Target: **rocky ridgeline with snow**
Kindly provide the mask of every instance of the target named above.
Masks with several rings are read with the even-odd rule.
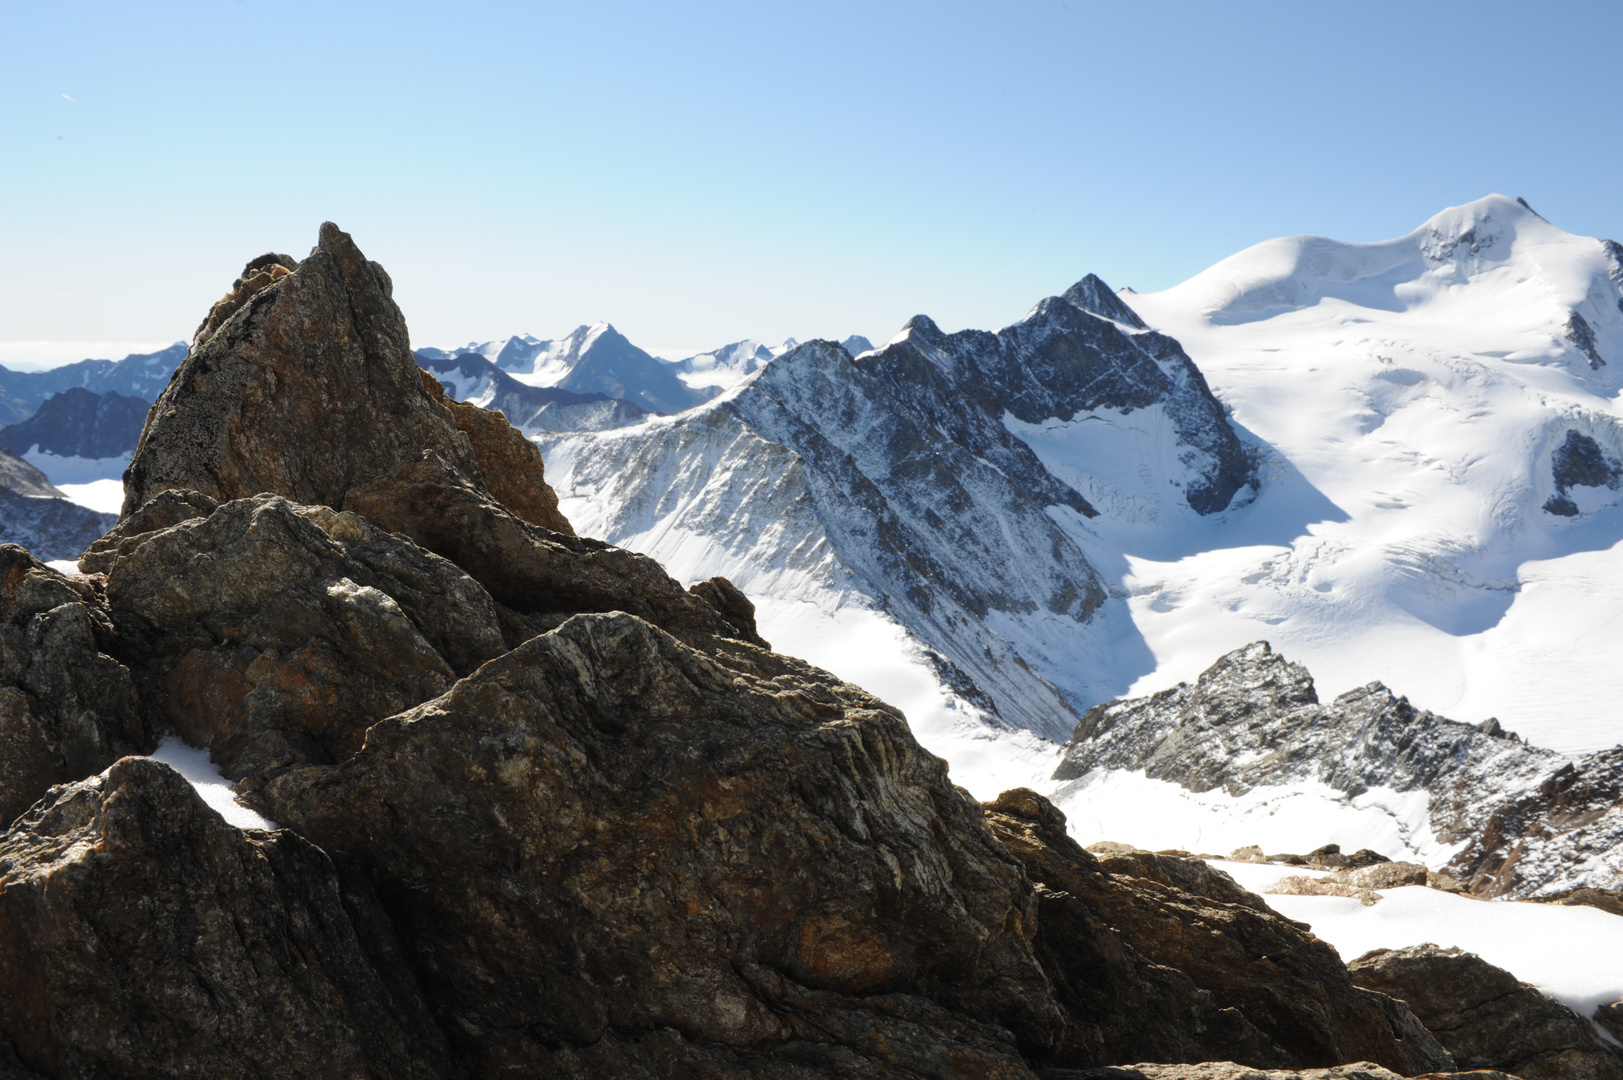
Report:
[[[1054,805],[1028,789],[977,804],[916,741],[900,712],[855,686],[765,646],[746,597],[721,577],[685,589],[650,558],[576,535],[547,488],[539,454],[497,414],[452,399],[415,364],[388,274],[329,223],[308,258],[258,257],[212,309],[151,415],[127,475],[125,513],[68,576],[0,546],[0,801],[15,818],[0,841],[0,1075],[21,1079],[160,1075],[406,1077],[1063,1077],[1130,1062],[1226,1061],[1286,1070],[1374,1061],[1332,1075],[1375,1078],[1452,1068],[1452,1056],[1399,999],[1357,985],[1335,950],[1201,862],[1167,856],[1102,860],[1076,845]],[[1114,322],[1056,300],[1048,340],[1114,341],[1109,371],[1140,370],[1128,393],[1182,366],[1160,344],[1142,352]],[[229,824],[182,774],[147,754],[176,735],[207,752],[236,788]],[[953,340],[913,328],[920,342],[888,351],[897,367],[973,361],[997,394],[997,339]],[[961,437],[1015,455],[978,417]],[[836,366],[854,363],[842,347],[813,344],[805,355]],[[1200,1075],[1256,1075],[1222,1064]]]
[[[1623,915],[1623,747],[1574,758],[1526,744],[1491,720],[1472,726],[1437,717],[1375,682],[1322,704],[1307,670],[1257,643],[1223,657],[1195,681],[1149,697],[1095,706],[1078,725],[1054,778],[1062,784],[1053,797],[1062,804],[1082,794],[1102,769],[1135,772],[1197,792],[1220,790],[1237,797],[1259,788],[1321,787],[1348,800],[1380,797],[1399,807],[1417,792],[1423,805],[1407,824],[1409,846],[1445,866],[1471,892],[1482,897],[1597,900]]]
[[[1147,330],[1098,279],[1089,278],[1000,333],[944,333],[922,315],[885,347],[856,356],[833,342],[809,342],[786,352],[712,404],[666,421],[592,435],[564,435],[540,440],[573,512],[601,534],[654,552],[686,577],[725,563],[747,591],[779,602],[867,606],[900,624],[964,712],[1062,740],[1074,726],[1086,673],[1061,670],[1068,639],[1084,638],[1107,592],[1075,531],[1099,513],[1081,490],[1055,476],[1015,430],[1054,418],[1099,417],[1101,426],[1136,412],[1156,415],[1170,484],[1194,516],[1222,511],[1252,483],[1252,459],[1193,364],[1173,340]]]

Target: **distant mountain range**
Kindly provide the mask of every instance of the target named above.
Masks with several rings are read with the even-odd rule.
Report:
[[[35,413],[23,421],[0,428],[0,447],[20,456],[66,458],[109,459],[133,454],[150,406],[150,401],[112,391],[96,393],[79,386],[73,386],[46,398]]]
[[[1101,281],[1090,276],[1001,332],[943,333],[928,317],[916,316],[887,346],[855,356],[835,342],[808,342],[783,353],[721,401],[661,425],[541,437],[551,480],[580,529],[657,556],[680,577],[696,580],[722,572],[753,597],[764,629],[798,649],[825,651],[821,662],[901,703],[917,728],[993,725],[1062,741],[1109,681],[1113,666],[1094,629],[1109,590],[1091,555],[1092,486],[1049,469],[1024,434],[1059,416],[1077,424],[1077,446],[1148,477],[1171,522],[1219,513],[1253,495],[1253,456],[1178,343],[1148,329]]]
[[[414,350],[419,364],[439,378],[453,397],[503,411],[514,425],[529,434],[612,429],[635,423],[652,414],[675,414],[709,401],[796,345],[792,338],[777,347],[746,339],[676,361],[661,360],[636,346],[606,322],[580,326],[563,338],[543,340],[524,334],[452,349],[425,347]],[[852,353],[872,349],[868,339],[854,334],[842,343]]]
[[[32,416],[47,398],[71,388],[80,388],[95,394],[113,392],[151,403],[156,399],[187,352],[186,343],[179,342],[155,353],[132,354],[119,361],[99,359],[81,361],[42,371],[18,372],[0,366],[0,425],[15,424]]]

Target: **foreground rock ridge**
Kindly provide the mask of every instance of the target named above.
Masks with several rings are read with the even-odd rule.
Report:
[[[1321,704],[1309,673],[1260,641],[1221,657],[1196,680],[1146,698],[1110,702],[1091,709],[1078,726],[1054,778],[1082,785],[1096,769],[1138,770],[1197,792],[1220,788],[1234,796],[1258,787],[1315,781],[1352,798],[1374,789],[1425,794],[1431,831],[1438,845],[1457,847],[1445,870],[1476,896],[1585,902],[1623,914],[1623,746],[1574,758],[1527,744],[1491,720],[1473,727],[1416,708],[1377,681]]]
[[[0,547],[0,796],[13,822],[0,839],[0,1077],[1029,1077],[1147,1060],[1306,1069],[1373,1061],[1404,1076],[1453,1067],[1448,1052],[1397,999],[1357,986],[1333,950],[1216,871],[1175,857],[1096,858],[1074,844],[1052,804],[1023,789],[981,806],[950,781],[945,763],[920,748],[897,709],[762,642],[748,597],[722,577],[684,589],[652,560],[570,533],[534,457],[492,413],[466,417],[417,371],[387,275],[330,223],[310,257],[260,256],[209,313],[142,433],[119,522],[64,576],[16,547]],[[169,734],[204,749],[271,829],[233,827],[151,751]]]

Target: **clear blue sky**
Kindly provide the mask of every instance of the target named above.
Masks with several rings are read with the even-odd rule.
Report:
[[[1574,232],[1623,238],[1623,4],[1345,3],[807,3],[355,4],[268,0],[185,4],[0,2],[0,341],[160,341],[186,337],[248,258],[268,248],[303,255],[324,218],[337,221],[390,270],[417,344],[447,344],[526,331],[547,337],[604,318],[647,347],[672,353],[745,337],[888,336],[908,315],[926,311],[947,327],[1003,325],[1088,271],[1141,290],[1165,287],[1254,242],[1304,231],[1368,241],[1405,233],[1438,210],[1495,191],[1526,197],[1545,217]]]

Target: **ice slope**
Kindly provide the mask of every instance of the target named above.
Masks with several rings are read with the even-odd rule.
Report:
[[[1406,237],[1367,245],[1304,236],[1261,243],[1162,293],[1123,296],[1147,322],[1180,340],[1239,424],[1268,448],[1261,495],[1232,520],[1153,529],[1130,497],[1093,529],[1120,553],[1130,616],[1156,661],[1130,689],[1136,695],[1192,678],[1222,652],[1263,637],[1314,671],[1328,697],[1377,678],[1425,708],[1473,723],[1490,715],[1534,742],[1571,754],[1604,748],[1623,739],[1623,667],[1612,658],[1623,612],[1623,519],[1616,482],[1571,486],[1574,518],[1544,509],[1561,493],[1554,475],[1557,450],[1577,432],[1614,463],[1623,457],[1618,391],[1623,372],[1623,248],[1561,231],[1518,200],[1492,196],[1439,214]],[[1087,432],[1029,432],[1033,446],[1058,473],[1087,451]]]

